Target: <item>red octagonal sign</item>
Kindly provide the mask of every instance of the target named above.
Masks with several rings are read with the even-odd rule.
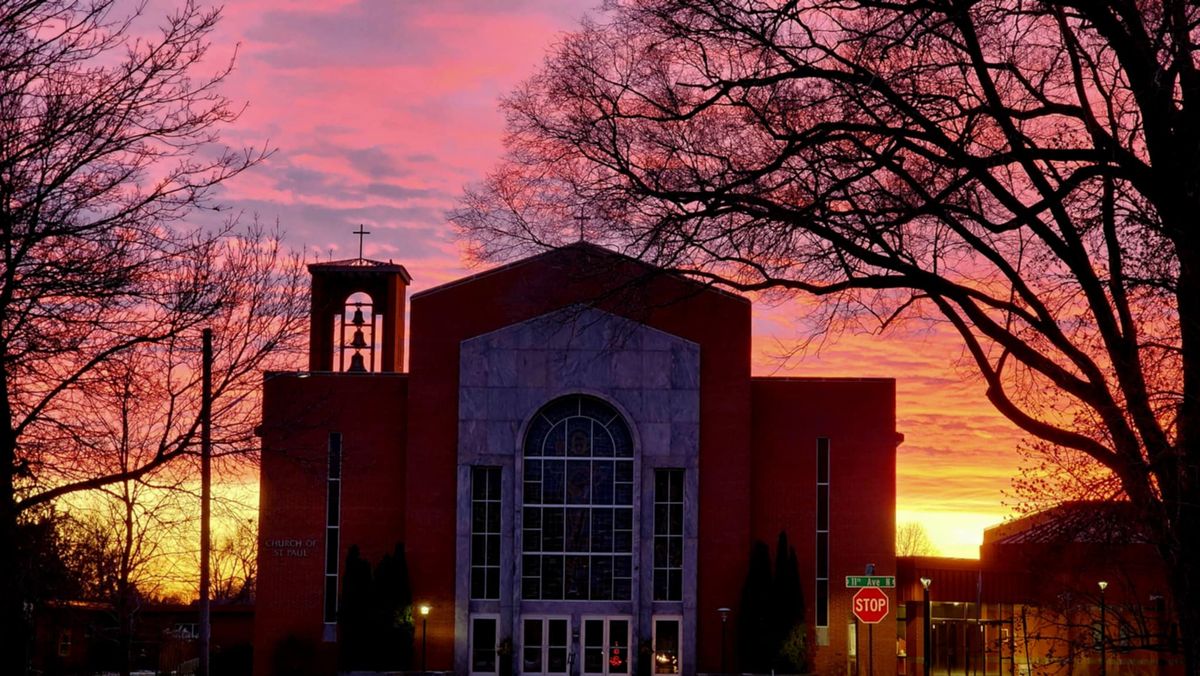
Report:
[[[884,590],[877,587],[862,587],[854,594],[852,602],[852,612],[862,623],[873,624],[881,622],[889,613],[889,598]]]

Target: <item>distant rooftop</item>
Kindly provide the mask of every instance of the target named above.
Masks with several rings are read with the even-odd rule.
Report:
[[[1055,507],[986,529],[983,538],[984,545],[995,544],[1051,544],[1074,543],[1099,544],[1138,544],[1150,542],[1144,529],[1139,525],[1134,505],[1127,501],[1067,501]]]

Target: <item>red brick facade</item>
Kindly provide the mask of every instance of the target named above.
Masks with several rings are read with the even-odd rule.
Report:
[[[726,650],[730,668],[734,662],[734,627],[751,544],[755,538],[773,545],[780,530],[786,530],[797,552],[809,624],[815,620],[816,439],[830,440],[829,625],[816,652],[816,666],[823,674],[847,663],[848,594],[842,580],[872,562],[880,575],[894,574],[895,430],[894,382],[889,379],[754,379],[750,373],[750,303],[745,299],[663,273],[590,245],[580,243],[418,294],[412,298],[408,374],[275,373],[267,375],[264,390],[260,572],[256,624],[256,674],[270,674],[281,645],[312,644],[322,671],[334,670],[337,634],[323,622],[326,506],[330,433],[340,434],[342,460],[339,563],[353,544],[372,562],[404,541],[414,599],[434,606],[428,618],[428,668],[449,671],[462,666],[466,642],[462,620],[462,551],[455,534],[462,532],[461,466],[460,349],[464,342],[582,304],[698,349],[698,484],[688,501],[699,519],[694,559],[683,561],[695,574],[695,598],[681,600],[692,633],[682,638],[695,655],[684,671],[719,671],[722,654],[720,606],[732,608]],[[892,651],[895,625],[889,619],[875,632],[876,650]],[[622,405],[638,438],[650,442],[637,411]],[[578,389],[605,398],[603,388]]]

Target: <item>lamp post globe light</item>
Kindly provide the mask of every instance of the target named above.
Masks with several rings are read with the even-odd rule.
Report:
[[[922,654],[923,672],[925,676],[929,676],[931,672],[931,609],[930,592],[931,578],[925,577],[919,578],[923,588],[923,650]]]
[[[1100,611],[1099,634],[1098,638],[1100,649],[1100,676],[1106,676],[1106,602],[1105,591],[1108,585],[1107,581],[1098,581],[1098,586],[1100,590]]]
[[[421,603],[418,608],[420,614],[422,618],[422,642],[421,665],[421,670],[423,673],[427,671],[427,639],[427,619],[432,607],[426,603]]]
[[[720,607],[717,610],[721,618],[721,674],[727,673],[726,656],[726,633],[727,622],[731,609],[727,607]]]

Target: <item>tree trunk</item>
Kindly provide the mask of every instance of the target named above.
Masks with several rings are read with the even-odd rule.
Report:
[[[26,674],[30,632],[29,621],[32,615],[26,615],[23,602],[20,578],[17,529],[17,513],[14,488],[16,449],[16,438],[11,425],[11,410],[8,403],[7,378],[0,372],[0,627],[6,627],[7,633],[4,650],[0,650],[0,673]]]
[[[1191,676],[1200,676],[1200,545],[1197,541],[1200,525],[1194,517],[1199,508],[1193,503],[1181,509],[1181,517],[1173,532],[1177,537],[1175,550],[1164,555],[1168,565],[1168,573],[1175,613],[1179,626],[1178,634],[1186,672]]]
[[[133,503],[129,493],[130,489],[128,480],[123,484],[123,536],[117,593],[119,628],[118,632],[119,646],[120,672],[121,676],[130,676],[132,653],[132,608],[133,604],[132,591],[130,583],[132,554],[135,534]]]
[[[24,608],[19,579],[18,563],[16,515],[13,493],[11,450],[11,446],[2,451],[4,457],[0,480],[0,626],[6,627],[5,647],[0,652],[0,673],[15,674],[26,674],[29,629],[28,620]]]

